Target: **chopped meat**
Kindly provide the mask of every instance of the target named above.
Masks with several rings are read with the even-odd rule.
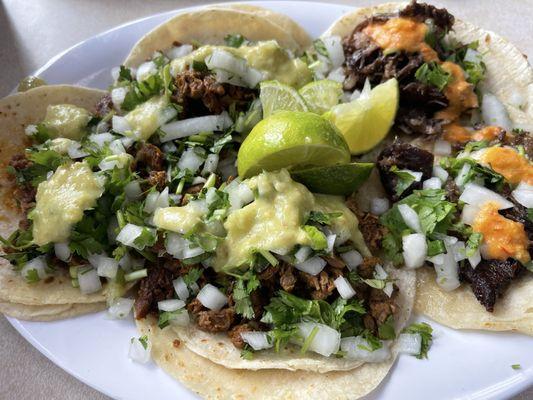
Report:
[[[196,116],[208,114],[219,114],[223,111],[228,109],[231,104],[235,104],[237,110],[244,109],[246,104],[251,101],[256,97],[256,92],[251,89],[235,86],[230,84],[217,82],[213,75],[203,72],[189,70],[179,73],[175,79],[176,91],[173,96],[175,101],[184,107],[184,114],[190,116]]]
[[[33,162],[27,158],[26,154],[22,153],[23,154],[17,154],[13,156],[9,163],[9,165],[13,168],[18,171],[25,169],[33,165]]]
[[[439,119],[434,119],[431,113],[422,109],[404,107],[400,107],[396,115],[395,126],[399,130],[407,134],[424,135],[435,135],[441,132],[444,121]]]
[[[446,180],[444,187],[446,194],[447,197],[450,202],[457,203],[461,194],[459,189],[456,184],[454,179],[450,177]]]
[[[434,26],[440,30],[443,33],[450,31],[455,21],[454,16],[449,13],[445,8],[439,9],[432,5],[424,3],[419,3],[415,0],[399,12],[400,17],[416,19],[419,22],[424,22],[429,19],[433,21]]]
[[[370,331],[373,335],[377,336],[378,332],[378,327],[375,320],[374,319],[371,314],[365,314],[363,317],[363,323],[366,329]]]
[[[16,184],[13,192],[13,196],[16,200],[19,207],[24,216],[19,223],[19,229],[25,230],[29,228],[30,222],[26,216],[29,210],[33,208],[35,205],[36,188],[28,183]],[[27,158],[26,154],[17,154],[12,157],[9,163],[11,167],[18,171],[26,169],[32,166],[33,162]]]
[[[235,326],[229,330],[228,335],[231,341],[236,348],[241,349],[243,348],[245,343],[241,337],[241,333],[255,331],[261,331],[265,329],[264,325],[254,321],[249,322],[241,324]]]
[[[376,253],[382,248],[381,244],[383,237],[387,234],[387,229],[379,223],[379,217],[371,213],[367,212],[363,212],[358,215],[359,225],[359,229],[367,245],[372,253]]]
[[[431,85],[427,85],[420,82],[411,82],[403,86],[401,94],[401,104],[405,106],[408,109],[415,107],[418,109],[423,108],[432,113],[440,109],[445,108],[448,104],[448,100],[444,94],[436,87]]]
[[[155,186],[159,191],[163,190],[166,185],[167,181],[166,171],[150,171],[147,180],[148,184],[151,188]]]
[[[507,134],[504,139],[504,143],[515,147],[519,146],[523,147],[526,154],[530,160],[533,160],[533,135],[529,132],[523,132],[515,133],[511,135]]]
[[[102,118],[106,116],[113,108],[113,104],[112,99],[110,94],[106,94],[97,102],[95,107],[96,111],[95,115],[98,117]]]
[[[326,262],[327,260],[328,265],[335,269],[342,269],[346,267],[346,263],[338,256],[334,254],[331,255],[322,257]]]
[[[304,272],[299,271],[299,277],[302,282],[307,286],[307,288],[311,289],[310,296],[313,299],[321,300],[325,299],[334,291],[335,287],[333,280],[326,271],[321,271],[318,275],[314,276]]]
[[[420,189],[424,180],[431,178],[433,165],[434,156],[429,152],[409,144],[397,141],[385,148],[379,155],[377,159],[377,166],[379,171],[382,184],[392,201],[396,202],[412,193],[416,189]],[[399,180],[399,176],[389,170],[395,165],[398,169],[405,169],[417,172],[422,172],[422,179],[418,182],[413,182],[399,197],[396,193],[396,187]]]
[[[296,284],[297,280],[293,273],[294,269],[290,264],[284,263],[280,268],[280,285],[285,291],[289,292],[293,291]]]
[[[142,319],[149,313],[152,311],[157,311],[157,302],[164,300],[174,298],[174,289],[172,281],[174,277],[171,271],[157,264],[154,264],[148,267],[148,275],[140,281],[140,285],[135,302],[136,319]]]
[[[359,275],[360,276],[364,279],[373,279],[374,277],[374,273],[375,267],[376,265],[381,263],[380,259],[376,257],[366,257],[368,258],[364,258],[362,263],[357,267],[357,271]]]
[[[199,193],[203,189],[204,183],[200,183],[195,185],[190,186],[184,190],[184,194],[181,200],[180,205],[182,206],[186,205],[189,201],[191,197],[186,195],[195,195]]]
[[[502,296],[507,288],[513,280],[518,278],[526,269],[516,260],[510,258],[504,261],[496,260],[483,260],[474,268],[467,264],[459,269],[459,276],[461,281],[465,281],[470,283],[474,294],[477,299],[489,312],[493,312],[497,299]]]
[[[205,310],[206,309],[202,304],[197,298],[196,298],[192,300],[187,306],[188,311],[195,316],[197,316],[200,312]]]
[[[132,164],[132,170],[137,171],[145,168],[149,171],[160,171],[164,170],[164,155],[162,151],[156,146],[152,144],[148,143],[141,143],[139,146],[135,155],[134,161]]]
[[[374,318],[378,325],[382,324],[386,321],[388,317],[395,314],[397,307],[395,301],[398,292],[398,288],[394,285],[394,289],[392,294],[390,297],[382,290],[377,289],[373,288],[370,289],[369,306],[370,315]]]
[[[229,330],[235,320],[235,312],[233,308],[228,307],[218,311],[211,310],[207,311],[200,311],[197,315],[197,321],[199,328],[205,331],[214,333],[219,332],[225,332]]]

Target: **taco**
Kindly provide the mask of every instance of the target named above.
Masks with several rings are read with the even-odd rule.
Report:
[[[52,275],[50,266],[40,260],[34,262],[34,268],[27,268],[22,275],[20,270],[30,254],[28,237],[24,238],[17,235],[17,226],[27,227],[29,220],[27,214],[34,206],[36,182],[50,170],[45,167],[55,160],[47,159],[31,161],[31,157],[24,151],[31,141],[29,134],[45,119],[50,107],[67,103],[80,109],[92,110],[105,93],[103,91],[63,85],[57,86],[44,86],[10,96],[0,100],[0,116],[2,123],[1,139],[4,150],[0,153],[1,175],[2,222],[0,235],[3,239],[3,248],[7,252],[0,261],[0,298],[2,313],[19,318],[37,320],[61,318],[102,309],[105,303],[105,291],[85,295],[72,285],[72,279],[67,270],[59,268]],[[41,155],[53,155],[43,151]]]
[[[451,327],[466,329],[511,330],[533,334],[533,314],[530,304],[533,281],[531,260],[533,232],[531,211],[533,139],[529,132],[533,119],[533,70],[519,50],[495,33],[477,28],[456,18],[444,10],[420,2],[386,4],[360,9],[343,16],[330,27],[315,47],[315,52],[330,68],[317,69],[324,75],[339,76],[348,95],[355,98],[366,84],[372,86],[391,78],[398,79],[400,98],[393,128],[388,138],[372,151],[372,158],[377,159],[377,171],[354,198],[360,211],[379,213],[382,232],[372,229],[379,238],[384,258],[409,268],[419,268],[415,311]],[[335,74],[331,69],[331,56],[340,52],[342,57]],[[393,205],[389,211],[377,203]]]

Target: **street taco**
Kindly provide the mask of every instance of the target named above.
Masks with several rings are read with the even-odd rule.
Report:
[[[374,85],[391,78],[399,80],[399,106],[391,133],[372,153],[377,162],[377,170],[354,197],[354,206],[367,213],[372,209],[380,215],[381,231],[370,229],[380,242],[384,258],[409,268],[418,268],[418,286],[415,310],[451,327],[466,329],[511,330],[532,334],[533,314],[530,305],[533,281],[531,260],[533,231],[531,209],[533,141],[529,131],[533,118],[533,70],[519,50],[495,33],[477,28],[466,22],[456,19],[444,9],[425,4],[413,2],[385,4],[357,10],[342,17],[334,23],[315,45],[316,51],[329,67],[314,66],[324,76],[339,77],[348,96],[356,98],[365,85]],[[336,70],[331,70],[331,55],[339,53],[343,56]]]

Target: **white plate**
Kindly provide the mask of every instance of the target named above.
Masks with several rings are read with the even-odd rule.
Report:
[[[408,356],[401,356],[389,376],[368,398],[391,399],[499,399],[517,394],[533,383],[533,339],[522,335],[499,333],[453,331],[432,322],[435,331],[435,341],[430,353],[430,360],[421,360]],[[193,399],[198,398],[169,377],[154,364],[142,365],[131,362],[127,357],[130,337],[137,336],[132,320],[118,321],[106,320],[104,312],[62,321],[42,323],[20,321],[8,317],[11,323],[23,336],[52,361],[82,381],[114,398],[127,399]],[[80,84],[105,89],[111,82],[110,69],[120,64],[133,44],[145,33],[177,12],[173,11],[146,18],[116,28],[81,43],[52,59],[36,73],[51,84],[62,83]],[[313,36],[317,36],[339,16],[350,9],[344,6],[316,3],[265,1],[258,4],[287,14],[303,25]],[[512,370],[512,364],[521,364],[521,370]]]

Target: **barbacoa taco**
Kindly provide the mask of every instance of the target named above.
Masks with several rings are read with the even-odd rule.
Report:
[[[533,177],[533,138],[529,132],[533,119],[533,70],[519,50],[495,33],[477,28],[466,22],[456,19],[444,9],[425,4],[413,2],[408,4],[392,3],[358,10],[339,18],[314,46],[319,60],[338,59],[337,70],[314,66],[320,73],[342,82],[347,95],[356,98],[366,85],[373,86],[393,78],[397,79],[399,87],[399,107],[389,137],[363,158],[376,160],[378,169],[354,198],[362,211],[380,215],[380,227],[368,227],[379,242],[384,258],[407,268],[417,268],[418,286],[415,310],[451,327],[469,329],[510,330],[533,334],[533,311],[531,301],[533,279],[531,262],[533,231],[532,207]]]

